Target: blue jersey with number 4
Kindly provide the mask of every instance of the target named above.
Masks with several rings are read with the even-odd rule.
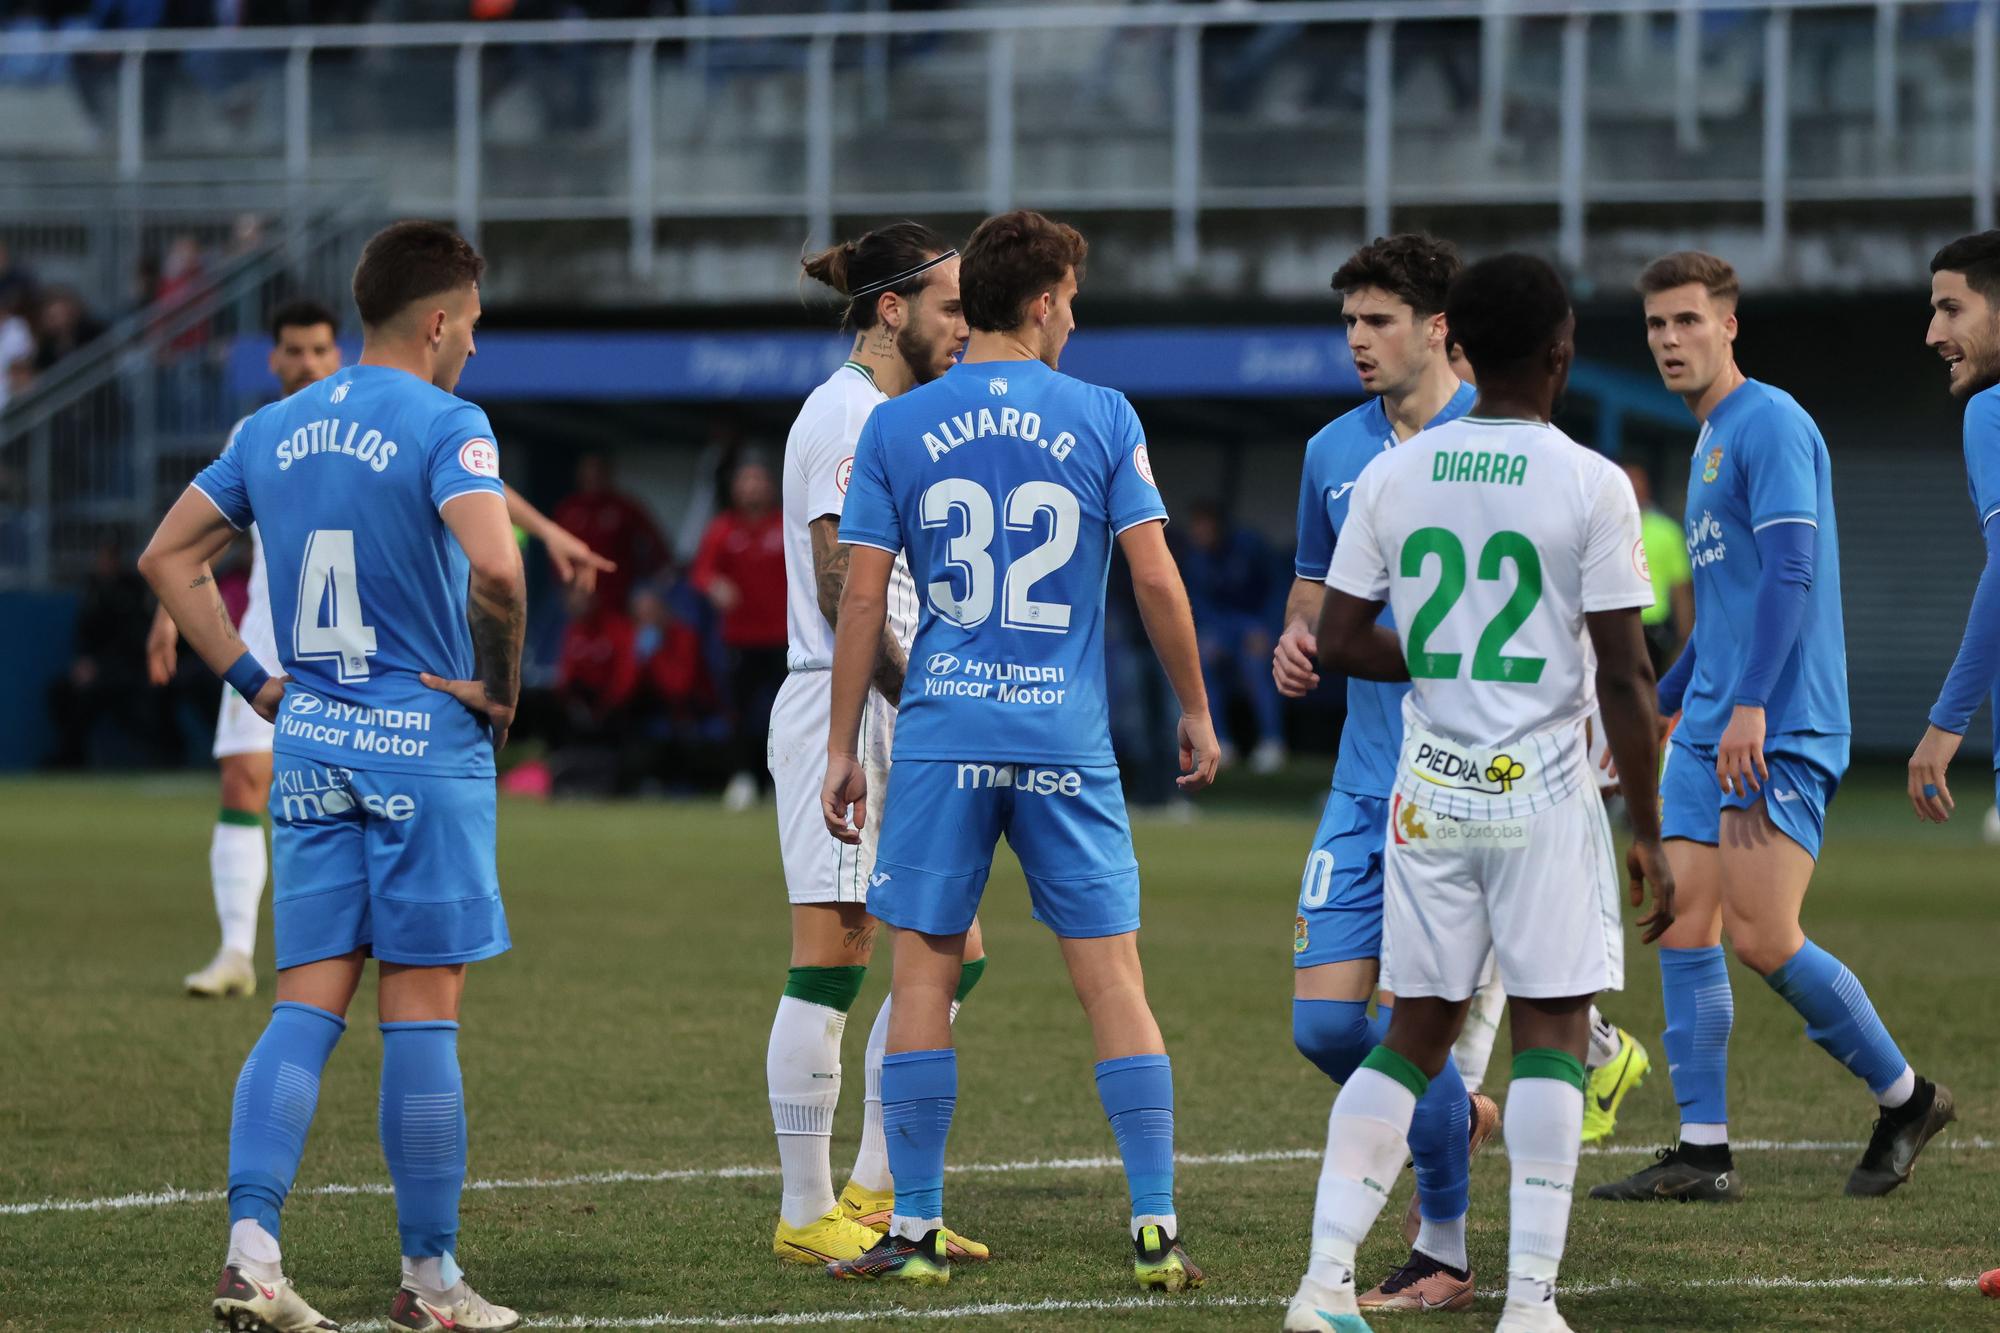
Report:
[[[239,530],[256,522],[263,542],[279,662],[264,665],[292,676],[277,722],[274,751],[341,766],[460,776],[489,776],[495,771],[487,724],[454,699],[421,684],[418,672],[465,680],[476,672],[467,614],[469,561],[441,517],[442,505],[469,492],[503,493],[493,432],[482,410],[404,371],[365,365],[348,368],[256,413],[241,426],[231,446],[192,482]]]
[[[1113,537],[1129,527],[1166,518],[1136,413],[1122,394],[1061,375],[1037,360],[961,364],[936,381],[876,406],[862,431],[839,529],[842,542],[905,552],[925,603],[899,707],[894,759],[978,759],[998,762],[1097,765],[1113,763],[1105,689],[1102,640],[1105,582]]]

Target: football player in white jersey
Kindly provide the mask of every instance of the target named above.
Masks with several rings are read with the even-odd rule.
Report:
[[[203,997],[250,996],[256,989],[254,958],[259,908],[269,868],[262,818],[271,786],[273,725],[263,720],[234,689],[223,689],[212,752],[220,767],[221,803],[210,846],[211,882],[221,938],[218,950],[207,966],[183,978],[188,994]],[[321,380],[341,367],[335,314],[315,301],[299,300],[282,305],[272,315],[269,367],[285,398]],[[591,586],[598,571],[614,567],[507,487],[509,515],[522,530],[544,542],[561,580]],[[252,524],[248,601],[237,631],[248,649],[262,662],[278,663],[261,540]],[[148,675],[155,687],[167,684],[176,672],[179,631],[163,605],[156,612],[147,640]],[[224,445],[225,452],[243,424],[239,420]]]
[[[1673,883],[1658,836],[1656,690],[1638,613],[1653,601],[1635,497],[1622,471],[1549,425],[1573,359],[1574,318],[1560,278],[1545,261],[1514,253],[1474,264],[1452,285],[1446,321],[1478,373],[1479,395],[1469,416],[1419,434],[1365,467],[1330,572],[1318,643],[1325,665],[1367,679],[1410,679],[1386,848],[1382,985],[1399,997],[1387,1036],[1344,1086],[1334,1108],[1316,1205],[1311,1265],[1285,1316],[1285,1329],[1366,1333],[1352,1282],[1355,1252],[1379,1213],[1401,1162],[1414,1103],[1445,1062],[1491,948],[1510,1004],[1515,1054],[1504,1129],[1512,1173],[1509,1280],[1500,1333],[1553,1333],[1567,1328],[1553,1303],[1579,1152],[1591,998],[1623,984],[1623,944],[1612,837],[1594,779],[1586,726],[1598,703],[1628,794],[1635,841],[1628,860],[1635,895],[1651,880],[1657,901],[1644,938],[1655,940],[1672,921]],[[1396,630],[1376,624],[1385,603],[1394,611]]]
[[[830,1140],[841,1080],[840,1046],[848,1012],[858,995],[876,938],[876,922],[866,907],[880,829],[871,825],[859,846],[848,846],[829,837],[818,799],[826,766],[834,629],[851,556],[837,532],[860,431],[876,405],[950,370],[968,334],[959,299],[957,252],[928,227],[904,220],[802,260],[805,274],[848,298],[842,326],[855,336],[849,359],[808,397],[786,441],[782,483],[788,607],[788,676],[773,705],[769,749],[793,940],[788,978],[774,1021],[767,1056],[767,1083],[782,1167],[782,1199],[772,1249],[785,1261],[818,1264],[855,1258],[876,1244],[892,1215],[893,1187],[882,1130],[880,1080],[890,1009],[885,999],[866,1045],[864,1131],[850,1181],[836,1201],[831,1185]],[[872,791],[885,791],[896,710],[921,603],[907,565],[899,557],[890,584],[881,659],[864,715],[860,740]],[[984,969],[976,924],[957,998],[962,1001]],[[985,1259],[987,1247],[948,1233],[953,1258]]]

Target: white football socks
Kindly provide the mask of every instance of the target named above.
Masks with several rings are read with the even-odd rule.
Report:
[[[1509,1085],[1504,1130],[1511,1171],[1508,1302],[1538,1306],[1549,1305],[1565,1245],[1579,1155],[1584,1096],[1576,1086],[1558,1079],[1516,1077]]]
[[[846,1013],[787,995],[780,998],[767,1052],[767,1081],[782,1173],[781,1217],[786,1224],[801,1228],[817,1221],[835,1207],[830,1164],[830,1140],[841,1080],[840,1044],[846,1021]]]
[[[1406,1153],[1406,1138],[1417,1098],[1407,1087],[1366,1065],[1351,1076],[1338,1095],[1329,1120],[1328,1145],[1317,1190],[1308,1281],[1332,1290],[1352,1289],[1355,1253],[1387,1201],[1389,1187],[1399,1175]]]
[[[1454,1220],[1441,1222],[1422,1217],[1414,1249],[1454,1269],[1463,1271],[1469,1268],[1467,1249],[1467,1214],[1462,1214]]]
[[[1591,1071],[1607,1066],[1617,1058],[1620,1048],[1620,1038],[1617,1030],[1593,1004],[1590,1010],[1590,1037],[1585,1059],[1586,1070]]]
[[[443,1303],[460,1281],[463,1275],[452,1254],[448,1253],[443,1256],[415,1258],[402,1256],[402,1284],[435,1303]]]
[[[282,1277],[281,1253],[278,1241],[254,1219],[246,1218],[237,1221],[232,1225],[225,1264],[267,1284],[274,1283]]]
[[[257,825],[217,822],[214,827],[209,855],[214,899],[224,949],[254,957],[259,909],[268,873],[268,855],[263,827]]]
[[[1482,1087],[1505,1008],[1507,998],[1499,981],[1495,959],[1490,952],[1479,983],[1470,1001],[1459,1037],[1454,1046],[1453,1057],[1468,1092],[1478,1092]]]
[[[864,1059],[865,1096],[862,1134],[851,1175],[853,1182],[861,1188],[877,1194],[890,1192],[894,1185],[888,1161],[882,1123],[881,1078],[890,1013],[890,1001],[885,997],[868,1036]]]

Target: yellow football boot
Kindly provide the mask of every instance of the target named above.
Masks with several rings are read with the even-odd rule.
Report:
[[[893,1213],[894,1197],[890,1192],[877,1193],[867,1190],[850,1180],[841,1193],[838,1202],[838,1211],[850,1220],[868,1228],[879,1236],[887,1233]],[[991,1250],[986,1244],[969,1239],[945,1227],[943,1234],[949,1257],[953,1261],[981,1262],[991,1258]]]

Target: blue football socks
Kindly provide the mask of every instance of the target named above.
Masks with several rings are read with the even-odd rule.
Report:
[[[1682,1126],[1700,1125],[1719,1129],[1727,1124],[1726,1076],[1728,1043],[1733,1023],[1733,996],[1722,946],[1691,949],[1661,948],[1659,952],[1666,1026],[1663,1038]]]
[[[909,1234],[922,1223],[937,1224],[943,1217],[942,1198],[945,1150],[956,1101],[957,1073],[955,1049],[946,1048],[888,1054],[883,1059],[881,1082],[883,1128],[896,1192],[891,1231],[912,1241],[923,1239],[923,1233]]]
[[[1097,1062],[1096,1081],[1100,1100],[1117,1140],[1125,1168],[1133,1217],[1173,1217],[1174,1141],[1173,1085],[1170,1058],[1164,1054],[1143,1054]]]
[[[1846,966],[1808,939],[1794,956],[1764,979],[1806,1020],[1806,1035],[1880,1094],[1896,1082],[1908,1066],[1906,1060],[1879,1017],[1860,982]]]
[[[243,1065],[235,1090],[230,1138],[228,1194],[231,1223],[246,1219],[255,1220],[274,1240],[279,1236],[281,1211],[297,1172],[309,1128],[315,1112],[322,1072],[346,1025],[342,1018],[313,1006],[288,1001],[275,1004],[267,1027]]]
[[[466,1170],[467,1138],[462,1081],[456,1050],[458,1023],[451,1021],[382,1022],[383,1055],[379,1118],[380,1138],[394,1186],[403,1255],[414,1259],[444,1257],[455,1251],[460,1197]]]

